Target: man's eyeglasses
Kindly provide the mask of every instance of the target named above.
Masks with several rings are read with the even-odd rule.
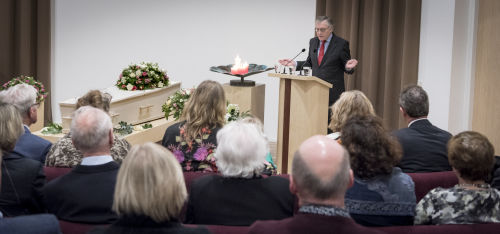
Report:
[[[324,31],[328,30],[328,28],[315,28],[315,31],[318,32],[318,31],[321,32],[326,32]]]

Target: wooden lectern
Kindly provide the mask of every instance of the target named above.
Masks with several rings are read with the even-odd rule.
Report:
[[[269,77],[276,77],[280,79],[279,100],[279,111],[277,149],[277,158],[278,170],[282,173],[290,173],[292,161],[295,152],[303,141],[312,136],[317,134],[326,135],[327,131],[329,90],[333,85],[319,78],[312,76],[300,76],[285,74],[273,73],[269,73]]]

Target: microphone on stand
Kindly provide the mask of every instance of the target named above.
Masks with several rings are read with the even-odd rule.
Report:
[[[299,53],[285,64],[284,67],[288,66],[290,63],[291,62],[293,62],[295,58],[296,58],[302,53],[306,51],[306,50],[304,47]]]
[[[302,53],[306,51],[306,50],[304,47],[299,53],[288,62],[285,66],[288,66],[290,62],[291,62],[296,58]]]

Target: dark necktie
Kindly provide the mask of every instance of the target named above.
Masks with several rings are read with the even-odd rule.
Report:
[[[325,40],[321,42],[321,45],[318,58],[318,65],[320,65],[324,56],[324,53],[326,40]]]

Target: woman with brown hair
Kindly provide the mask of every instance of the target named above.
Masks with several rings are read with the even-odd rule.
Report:
[[[83,154],[78,150],[74,146],[71,139],[71,133],[68,133],[56,142],[52,146],[46,157],[45,166],[54,167],[76,167],[82,160]],[[83,106],[91,106],[102,110],[107,113],[109,113],[111,98],[112,98],[110,94],[104,93],[98,90],[91,90],[77,100],[76,110]],[[113,144],[111,150],[111,155],[114,161],[120,163],[127,154],[130,148],[130,143],[124,139],[119,138],[118,136],[114,134]]]
[[[470,131],[466,131],[453,136],[448,143],[448,159],[453,170],[458,178],[459,184],[451,188],[442,188],[440,187],[433,189],[421,199],[416,208],[415,224],[456,224],[487,223],[491,222],[500,223],[500,191],[493,188],[485,182],[491,175],[494,161],[494,147],[485,136],[477,132]]]
[[[195,90],[185,105],[182,115],[179,122],[167,128],[161,144],[172,152],[182,166],[183,171],[209,171],[216,172],[217,168],[213,154],[217,144],[216,136],[219,129],[222,128],[225,122],[226,104],[225,94],[223,88],[218,82],[207,80],[201,83]]]
[[[410,177],[402,172],[401,168],[395,167],[400,160],[402,155],[400,146],[396,140],[392,138],[384,128],[381,119],[375,116],[367,115],[365,116],[355,116],[347,120],[342,129],[341,141],[346,148],[350,155],[350,161],[354,176],[354,184],[347,192],[345,198],[345,205],[351,216],[357,223],[368,226],[412,225],[416,202],[414,183]]]

